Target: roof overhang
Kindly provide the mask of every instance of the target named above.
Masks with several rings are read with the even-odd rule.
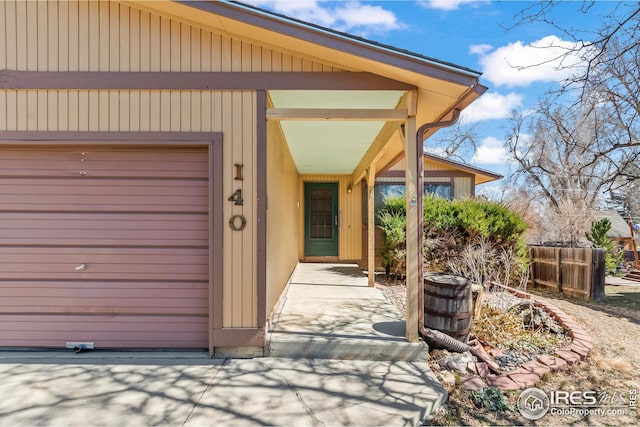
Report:
[[[428,153],[424,153],[424,159],[426,160],[445,165],[453,169],[473,174],[475,181],[475,185],[481,184],[501,179],[503,176],[497,173],[463,163]]]
[[[357,168],[356,158],[364,154],[383,130],[400,123],[397,113],[391,119],[385,116],[390,109],[401,109],[398,100],[408,91],[415,91],[411,104],[406,110],[406,117],[415,115],[418,126],[447,118],[455,108],[463,110],[487,89],[478,82],[480,73],[472,70],[293,19],[236,2],[222,1],[172,1],[150,2],[134,2],[136,7],[174,17],[182,21],[223,34],[249,41],[254,44],[289,52],[294,55],[332,66],[345,72],[367,72],[412,88],[403,91],[371,88],[368,92],[361,90],[357,93],[331,91],[301,92],[269,91],[273,107],[289,113],[274,119],[279,121],[301,173],[350,173],[349,168]],[[303,116],[310,110],[328,110],[330,117],[323,118]],[[366,108],[365,118],[353,111]],[[382,117],[378,122],[370,118],[377,113]],[[294,109],[308,110],[300,116]]]

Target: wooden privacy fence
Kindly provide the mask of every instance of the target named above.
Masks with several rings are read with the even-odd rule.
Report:
[[[605,263],[606,249],[578,248],[536,247],[529,247],[531,263],[530,272],[530,279],[534,288],[543,288],[554,292],[563,293],[577,298],[599,300],[604,299],[605,271]]]

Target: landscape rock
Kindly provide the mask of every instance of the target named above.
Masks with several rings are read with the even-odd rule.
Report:
[[[442,370],[441,372],[440,370],[438,375],[441,382],[443,386],[454,386],[456,381],[455,375],[450,371],[446,370]]]
[[[452,369],[461,374],[466,374],[467,370],[468,363],[472,362],[476,362],[478,360],[469,352],[465,352],[463,353],[451,353],[449,358],[446,361],[445,365],[448,369]]]

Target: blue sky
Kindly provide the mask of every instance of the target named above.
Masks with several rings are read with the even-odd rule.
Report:
[[[285,0],[243,0],[244,2],[300,19],[463,66],[482,72],[481,82],[490,89],[464,113],[463,118],[467,123],[477,123],[479,150],[464,160],[480,167],[508,175],[510,170],[508,156],[502,145],[506,132],[506,120],[514,109],[524,112],[532,108],[544,92],[567,76],[567,71],[558,70],[558,62],[550,59],[557,57],[563,47],[571,47],[573,41],[559,29],[549,25],[535,24],[521,25],[506,31],[515,24],[519,12],[536,3],[526,1],[438,0],[348,1]],[[596,1],[586,14],[578,11],[583,3],[566,1],[554,8],[552,18],[563,28],[574,28],[588,41],[602,25],[603,16],[616,7],[626,7],[618,2]],[[547,63],[539,66],[530,65]]]

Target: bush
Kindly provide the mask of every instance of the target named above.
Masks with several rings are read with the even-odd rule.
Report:
[[[593,221],[590,233],[585,233],[586,237],[592,245],[592,248],[602,248],[606,250],[605,266],[608,274],[612,274],[616,272],[617,268],[624,260],[624,256],[623,251],[614,248],[613,241],[606,234],[611,230],[612,225],[609,219],[604,218],[595,222]]]
[[[450,232],[458,228],[457,221],[457,213],[452,202],[440,197],[432,196],[425,196],[424,201],[424,209],[423,214],[425,227],[436,233]]]
[[[511,246],[518,243],[528,226],[520,216],[503,205],[497,203],[472,199],[463,199],[451,203],[458,221],[457,225],[468,237],[472,239],[480,237]]]
[[[400,211],[388,210],[383,210],[379,213],[380,225],[383,232],[384,242],[384,249],[382,253],[382,263],[388,276],[392,272],[396,275],[402,275],[405,269],[406,249],[406,213]]]
[[[425,252],[425,261],[432,269],[452,272],[484,285],[493,280],[503,284],[521,287],[528,272],[528,262],[523,235],[527,227],[521,217],[501,204],[468,198],[451,202],[433,197],[426,197],[425,202],[425,217],[424,228],[425,238],[430,244]]]
[[[380,214],[388,213],[393,214],[398,214],[406,217],[406,198],[399,196],[395,197],[389,197],[385,199],[383,207],[380,212]]]
[[[520,286],[528,270],[528,260],[522,235],[528,226],[520,216],[503,205],[496,203],[468,198],[452,202],[436,196],[424,196],[424,263],[432,270],[454,272],[475,281],[479,280],[484,284],[488,281],[498,281],[504,284]],[[388,271],[399,272],[404,270],[404,257],[406,253],[406,203],[404,197],[387,198],[379,216],[384,237],[385,248],[383,254],[383,263]]]

